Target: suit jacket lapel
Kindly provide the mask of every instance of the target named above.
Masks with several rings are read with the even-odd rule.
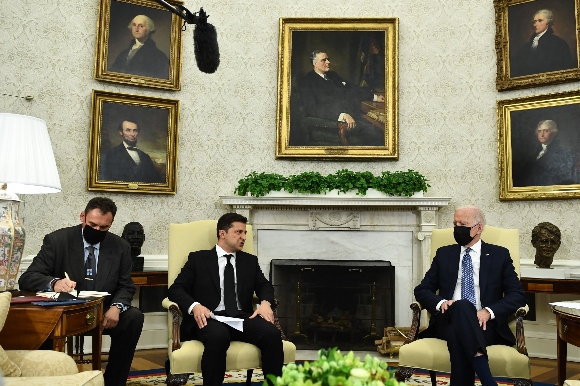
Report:
[[[82,226],[78,225],[80,226],[74,228],[73,231],[75,234],[73,238],[73,242],[69,246],[68,258],[69,260],[69,265],[71,268],[71,272],[67,272],[73,281],[80,283],[84,283],[85,279],[85,275],[84,250],[84,245],[82,235]]]
[[[95,290],[98,291],[102,290],[106,281],[106,280],[109,275],[112,264],[111,265],[112,253],[112,249],[110,243],[108,243],[106,237],[105,240],[100,243],[97,267],[97,275],[95,285]]]
[[[240,279],[246,277],[247,273],[248,265],[244,263],[245,257],[242,251],[236,253],[236,292],[238,295],[238,301],[241,292],[242,294],[241,288],[245,282]]]
[[[480,260],[479,281],[480,291],[480,297],[483,307],[483,296],[485,293],[486,288],[493,258],[488,244],[482,241],[481,253]]]
[[[449,283],[448,293],[442,295],[448,299],[452,299],[455,290],[455,286],[457,282],[458,276],[460,258],[461,248],[458,244],[454,244],[452,250],[452,256],[449,257],[448,273],[447,277],[449,278],[448,284]]]
[[[215,288],[221,296],[221,289],[220,284],[219,269],[217,252],[215,246],[208,253],[205,260],[206,265],[211,278],[214,284]]]

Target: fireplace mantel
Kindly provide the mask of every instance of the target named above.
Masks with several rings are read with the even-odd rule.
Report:
[[[310,195],[302,197],[294,196],[280,197],[220,196],[221,202],[232,207],[234,211],[247,217],[254,230],[254,246],[265,274],[269,274],[269,264],[272,259],[302,259],[309,258],[366,260],[376,258],[390,261],[396,268],[395,278],[397,287],[396,314],[396,325],[410,325],[411,314],[408,308],[413,299],[412,290],[421,279],[430,264],[431,232],[438,227],[439,209],[447,206],[451,199],[443,197],[387,197],[383,198],[355,197],[335,197]]]

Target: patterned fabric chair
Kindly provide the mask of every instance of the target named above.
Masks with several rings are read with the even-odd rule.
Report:
[[[201,372],[201,359],[205,346],[199,341],[195,340],[180,342],[180,324],[182,317],[178,305],[166,298],[163,302],[163,307],[169,310],[168,315],[168,351],[167,382],[169,386],[185,384],[190,374]],[[212,220],[202,220],[183,224],[170,224],[169,232],[168,263],[168,285],[172,284],[187,260],[189,252],[213,248],[217,241],[216,229],[218,221]],[[253,369],[261,366],[261,353],[257,347],[248,343],[232,341],[227,352],[226,363],[226,371],[232,370],[247,369],[247,384],[250,385]],[[284,339],[283,343],[284,353],[284,363],[294,362],[296,351],[295,344]],[[244,252],[253,253],[253,236],[252,227],[247,225],[247,241],[244,246]],[[276,315],[276,324],[280,330],[280,326]]]
[[[411,306],[413,313],[411,332],[399,352],[399,366],[395,377],[400,381],[410,378],[415,368],[428,369],[431,375],[432,385],[436,386],[435,373],[440,372],[450,373],[451,369],[448,349],[445,341],[434,338],[417,339],[420,320],[421,307],[415,301]],[[516,337],[516,346],[512,347],[501,345],[494,345],[487,348],[491,372],[494,377],[503,377],[512,379],[514,385],[525,386],[532,386],[530,364],[525,343],[523,319],[528,310],[528,306],[518,309],[510,323],[510,327]],[[503,229],[490,226],[486,226],[481,238],[488,243],[494,244],[506,247],[510,252],[516,272],[520,271],[519,242],[519,229]],[[455,243],[453,236],[453,228],[433,230],[432,237],[431,259],[435,256],[435,252],[439,247]]]
[[[0,369],[4,375],[3,386],[23,385],[30,386],[75,386],[80,385],[99,386],[104,385],[103,373],[99,370],[79,372],[75,361],[69,356],[63,353],[49,350],[5,350],[0,346]],[[0,297],[0,331],[3,327],[10,307],[11,292],[1,292]]]

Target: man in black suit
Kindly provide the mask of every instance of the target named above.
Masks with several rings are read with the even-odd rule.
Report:
[[[95,197],[89,201],[85,209],[80,215],[81,225],[60,229],[45,236],[42,247],[30,266],[19,279],[20,290],[41,291],[69,292],[74,289],[103,291],[111,294],[104,299],[103,333],[111,336],[111,345],[108,362],[104,376],[106,386],[118,386],[126,384],[136,346],[142,330],[144,318],[140,310],[130,306],[136,289],[131,277],[131,262],[130,245],[117,235],[108,232],[113,222],[117,209],[113,201],[104,197]]]
[[[508,250],[503,247],[485,243],[480,238],[485,225],[485,216],[481,210],[472,206],[465,206],[457,209],[454,215],[454,236],[457,244],[442,247],[438,249],[430,267],[421,283],[414,289],[415,299],[432,314],[428,328],[420,334],[420,338],[432,337],[446,340],[450,354],[451,364],[451,386],[474,385],[475,372],[480,379],[483,386],[496,385],[491,374],[487,357],[486,346],[500,344],[511,346],[515,344],[515,339],[508,325],[508,317],[518,309],[526,304],[526,299]]]
[[[364,119],[361,110],[361,102],[365,100],[372,100],[384,103],[384,95],[375,95],[367,89],[358,87],[340,77],[336,72],[330,71],[330,59],[325,52],[317,50],[312,52],[310,59],[312,60],[313,70],[305,75],[299,82],[299,91],[304,111],[306,116],[325,119],[337,122],[337,130],[343,144],[367,146],[385,146],[385,132]]]
[[[552,10],[542,9],[535,13],[533,21],[534,32],[528,42],[519,51],[510,66],[510,76],[514,77],[577,68],[577,64],[573,61],[568,44],[562,39],[554,34],[552,27],[554,23]]]
[[[165,54],[157,48],[155,41],[151,40],[151,35],[156,31],[154,23],[150,18],[145,15],[136,15],[128,26],[132,33],[134,39],[131,40],[128,47],[119,54],[110,68],[111,71],[164,79],[169,79],[169,60]]]
[[[100,180],[145,183],[160,183],[164,182],[149,155],[136,147],[138,138],[140,131],[140,126],[133,117],[126,120],[122,120],[118,127],[118,133],[123,138],[123,142],[102,155],[100,163]]]
[[[197,339],[205,345],[201,363],[204,386],[217,386],[223,384],[226,364],[226,352],[232,340],[242,341],[256,345],[260,349],[264,374],[281,375],[284,355],[281,334],[274,324],[274,316],[271,305],[274,301],[274,288],[261,272],[257,257],[242,251],[246,238],[246,217],[235,213],[229,213],[222,216],[217,222],[217,245],[211,250],[191,252],[186,263],[168,291],[169,299],[177,303],[183,315],[181,330],[182,340]],[[210,313],[217,315],[243,318],[243,333],[210,317]],[[261,302],[256,311],[253,310],[252,301],[254,292]]]

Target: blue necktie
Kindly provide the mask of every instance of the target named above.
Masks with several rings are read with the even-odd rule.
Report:
[[[471,248],[467,248],[463,257],[462,264],[462,272],[461,291],[461,295],[462,299],[468,299],[476,308],[476,301],[474,283],[473,270],[473,266],[471,257],[469,253],[472,249]]]

